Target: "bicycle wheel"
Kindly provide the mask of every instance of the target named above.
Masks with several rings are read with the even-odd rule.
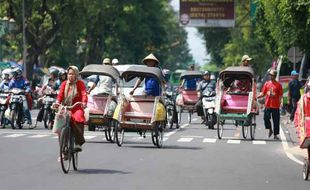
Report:
[[[250,134],[251,140],[254,140],[255,138],[256,122],[256,118],[255,115],[252,115],[250,127]]]
[[[74,144],[75,140],[74,137],[71,136],[70,141],[71,146],[69,147],[71,147],[70,151],[71,149],[70,153],[71,151],[72,161],[73,169],[76,170],[77,170],[78,166],[78,152],[75,151],[75,142]]]
[[[115,130],[115,136],[116,142],[119,147],[122,146],[123,141],[124,137],[124,129],[121,128],[119,122],[117,121],[114,122]]]
[[[245,122],[243,120],[242,122],[242,134],[244,139],[248,138],[247,137],[248,131],[248,126],[245,126]]]
[[[64,127],[61,131],[60,136],[60,160],[62,169],[64,173],[68,173],[68,172],[70,168],[71,157],[70,144],[71,144],[69,136],[70,136],[70,129],[68,127]]]
[[[164,132],[163,127],[164,124],[162,123],[158,123],[155,127],[155,134],[156,146],[159,148],[161,148],[163,144],[163,130]]]
[[[217,127],[217,129],[218,139],[222,139],[223,132],[223,128],[224,122],[221,122],[220,117],[221,116],[218,116]]]
[[[110,127],[106,126],[104,128],[105,137],[108,142],[110,142],[109,132],[109,128]]]

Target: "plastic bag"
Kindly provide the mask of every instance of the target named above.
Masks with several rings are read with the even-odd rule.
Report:
[[[68,121],[70,118],[69,119],[69,114],[67,110],[63,108],[61,108],[57,113],[56,111],[54,123],[52,131],[55,133],[59,134],[62,128],[66,126]]]

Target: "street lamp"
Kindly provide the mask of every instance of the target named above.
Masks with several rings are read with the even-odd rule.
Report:
[[[2,17],[4,18],[0,18],[0,61],[2,61],[2,40],[3,36],[12,31],[15,29],[15,23],[16,23],[14,19],[13,18],[9,19],[8,17]]]

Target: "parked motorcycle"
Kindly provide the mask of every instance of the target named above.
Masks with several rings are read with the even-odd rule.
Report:
[[[16,126],[21,129],[22,129],[23,125],[25,121],[25,117],[24,113],[23,102],[26,101],[25,90],[15,88],[11,90],[11,97],[9,102],[10,112],[10,117],[12,129],[15,129],[16,127]]]
[[[217,117],[215,111],[214,113],[215,107],[215,103],[216,95],[214,91],[209,91],[205,94],[203,94],[202,100],[204,113],[205,121],[205,125],[208,126],[209,129],[214,129],[214,126],[217,122]]]
[[[167,124],[169,128],[172,128],[173,124],[174,122],[175,124],[175,119],[177,116],[175,104],[174,98],[174,93],[171,91],[166,91],[165,96],[165,101],[167,117]],[[176,128],[180,127],[179,126],[177,122],[177,126]]]
[[[9,97],[10,99],[9,92],[7,91],[2,91],[0,94],[0,124],[3,129],[5,126],[5,112],[7,109],[9,105]]]

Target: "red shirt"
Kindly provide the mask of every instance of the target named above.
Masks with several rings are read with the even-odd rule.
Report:
[[[76,83],[77,95],[73,98],[72,103],[73,104],[77,102],[82,102],[87,103],[87,97],[86,88],[83,82],[84,81],[78,80]],[[73,121],[81,123],[85,122],[84,111],[84,110],[81,106],[77,106],[71,110],[72,115],[71,116],[71,121]],[[57,98],[58,102],[62,102],[64,98],[64,94],[66,83],[68,81],[65,81],[61,84],[60,89]]]
[[[280,98],[282,97],[283,93],[282,85],[279,82],[275,81],[271,81],[271,80],[267,82],[263,85],[262,92],[265,96],[266,95],[265,107],[268,108],[276,108],[276,109],[280,108],[280,104],[281,104]],[[272,96],[270,95],[271,93],[272,95]]]

